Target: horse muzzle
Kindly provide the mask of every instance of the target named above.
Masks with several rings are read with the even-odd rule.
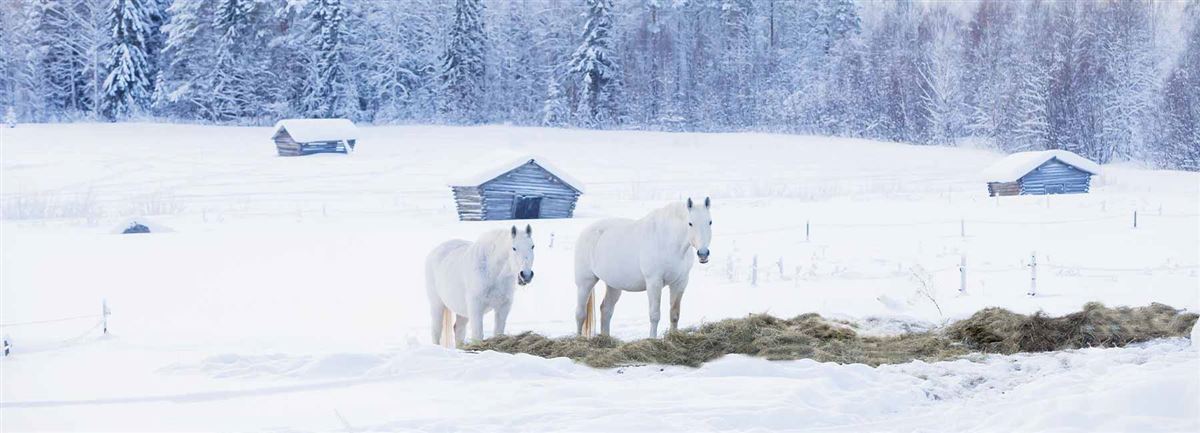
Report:
[[[708,249],[705,249],[697,251],[697,255],[700,263],[704,264],[708,263],[709,259],[710,252]]]
[[[517,279],[518,284],[522,286],[526,285],[531,282],[534,275],[534,271],[522,271],[518,273],[518,281]]]

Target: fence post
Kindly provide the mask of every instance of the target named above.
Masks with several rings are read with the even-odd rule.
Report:
[[[553,248],[554,244],[555,237],[555,233],[553,231],[550,235],[550,239],[549,243],[548,248]]]
[[[966,293],[967,279],[967,259],[965,253],[962,253],[960,260],[960,293]]]
[[[806,219],[805,230],[806,238],[806,242],[810,242],[810,221]]]
[[[1037,291],[1037,273],[1036,252],[1031,252],[1031,261],[1029,266],[1031,270],[1031,284],[1029,292],[1027,294],[1030,296],[1035,296]]]
[[[758,254],[755,254],[752,259],[751,274],[751,284],[753,288],[757,286]]]
[[[1136,210],[1133,213],[1133,228],[1135,228],[1135,230],[1138,226],[1138,214]]]
[[[106,336],[108,332],[107,320],[109,315],[110,315],[110,311],[107,305],[106,299],[102,299],[102,316],[103,332]]]

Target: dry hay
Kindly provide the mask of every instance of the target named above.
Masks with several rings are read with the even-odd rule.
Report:
[[[1098,303],[1087,303],[1082,311],[1059,317],[1049,317],[1041,313],[1025,315],[998,308],[983,309],[969,318],[936,330],[883,337],[859,335],[851,325],[831,321],[812,313],[784,319],[764,314],[754,314],[738,319],[727,319],[666,334],[662,339],[647,339],[625,342],[607,336],[550,338],[530,332],[493,338],[467,346],[466,350],[491,350],[508,353],[525,353],[542,357],[567,357],[591,366],[606,368],[627,365],[652,364],[695,366],[728,354],[744,354],[774,360],[811,359],[824,362],[860,363],[874,366],[908,362],[913,360],[934,361],[958,358],[973,352],[996,353],[1036,352],[1091,347],[1114,347],[1158,338],[1187,336],[1199,316],[1156,303],[1146,307],[1108,308]]]

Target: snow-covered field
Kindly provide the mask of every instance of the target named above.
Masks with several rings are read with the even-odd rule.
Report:
[[[519,290],[508,329],[566,336],[574,330],[571,255],[576,233],[600,216],[636,217],[671,200],[712,195],[715,221],[711,263],[696,267],[683,305],[682,326],[762,311],[785,316],[811,311],[861,322],[873,332],[887,333],[960,319],[985,306],[1064,314],[1091,300],[1130,306],[1159,302],[1200,312],[1200,175],[1107,165],[1088,195],[989,198],[979,172],[1002,156],[988,151],[782,135],[607,132],[493,126],[469,128],[415,126],[365,127],[356,154],[277,158],[268,128],[135,124],[24,125],[0,131],[1,331],[12,344],[12,354],[1,361],[0,431],[710,431],[714,430],[953,431],[961,430],[1200,431],[1200,354],[1185,340],[1166,340],[1123,348],[872,367],[727,357],[697,369],[649,366],[597,371],[562,359],[449,351],[429,344],[429,319],[423,285],[423,257],[434,244],[451,237],[470,238],[510,222],[458,222],[445,180],[472,166],[507,160],[496,153],[541,154],[588,185],[574,220],[534,220],[537,280]],[[628,293],[617,306],[613,332],[623,338],[640,338],[647,328],[645,296]],[[148,235],[115,235],[132,219],[162,230]],[[1037,297],[1028,297],[1031,256],[1037,256]],[[99,313],[105,300],[111,310],[108,336],[101,335]],[[966,261],[966,293],[959,293],[963,257]]]

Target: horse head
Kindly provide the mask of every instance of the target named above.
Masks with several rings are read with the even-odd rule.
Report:
[[[712,236],[712,219],[710,211],[711,205],[710,199],[706,197],[702,206],[695,206],[691,198],[687,200],[688,238],[690,244],[696,251],[700,263],[704,264],[708,262],[710,252],[709,247]]]
[[[512,252],[510,256],[510,264],[517,273],[517,283],[522,286],[530,283],[534,275],[532,268],[534,260],[534,244],[532,238],[532,231],[531,227],[528,223],[524,231],[519,231],[515,225],[511,227],[512,245]]]

